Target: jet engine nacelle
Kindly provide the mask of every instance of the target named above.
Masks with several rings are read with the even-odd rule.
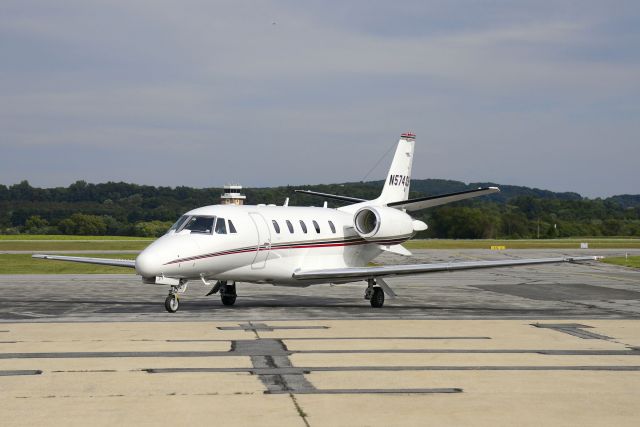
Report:
[[[362,208],[355,213],[354,218],[354,225],[357,232],[361,237],[367,240],[384,238],[407,237],[411,236],[420,229],[426,229],[426,225],[420,221],[416,221],[404,212],[393,208],[385,207],[373,207],[369,206]],[[420,224],[424,225],[424,228]]]

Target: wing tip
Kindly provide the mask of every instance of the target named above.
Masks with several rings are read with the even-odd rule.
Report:
[[[580,256],[578,257],[565,257],[564,260],[566,262],[571,262],[590,261],[599,261],[605,258],[604,256]]]

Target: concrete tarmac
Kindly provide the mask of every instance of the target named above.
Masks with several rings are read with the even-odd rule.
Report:
[[[238,300],[231,309],[222,305],[218,296],[204,296],[210,290],[198,281],[190,283],[187,293],[182,296],[179,313],[169,314],[163,309],[168,287],[142,284],[139,277],[131,274],[115,275],[0,275],[0,321],[114,321],[279,320],[387,318],[391,319],[548,318],[594,317],[603,318],[635,318],[640,316],[639,295],[640,272],[601,263],[564,264],[438,273],[415,276],[386,278],[399,297],[387,300],[383,309],[375,310],[363,299],[365,282],[332,286],[320,285],[303,288],[238,283]],[[415,263],[514,258],[534,258],[625,253],[611,250],[572,251],[518,250],[499,251],[479,250],[415,251],[411,258],[390,255],[382,256],[375,260],[383,264],[400,263]],[[631,254],[640,254],[640,250],[627,250]]]
[[[239,299],[234,307],[223,307],[218,298],[202,296],[209,290],[194,282],[183,299],[178,314],[165,313],[163,303],[167,288],[144,285],[133,275],[0,276],[0,417],[3,425],[185,425],[295,425],[299,426],[480,425],[637,425],[640,413],[640,271],[595,263],[586,265],[569,264],[446,273],[388,279],[399,297],[374,310],[362,297],[365,284],[292,288],[238,284]],[[586,251],[416,251],[411,259],[383,257],[384,263],[579,255]]]

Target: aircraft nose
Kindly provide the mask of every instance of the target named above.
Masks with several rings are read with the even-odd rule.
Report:
[[[143,250],[138,256],[135,261],[135,267],[137,274],[143,277],[154,277],[160,274],[160,267],[159,263],[154,255],[148,250]]]

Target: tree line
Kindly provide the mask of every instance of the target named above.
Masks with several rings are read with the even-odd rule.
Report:
[[[10,186],[0,185],[0,234],[44,234],[158,236],[165,232],[181,214],[196,207],[219,203],[222,188],[158,187],[116,182],[94,184],[78,181],[67,187],[47,188],[33,187],[26,181]],[[424,238],[553,238],[560,237],[617,236],[640,237],[640,195],[623,195],[602,199],[585,198],[576,193],[561,193],[516,186],[501,186],[501,192],[489,196],[425,210],[413,215],[429,224],[429,229],[416,236]],[[293,192],[294,187],[283,186],[270,188],[247,188],[243,191],[249,204],[282,204],[287,197],[291,206],[322,206],[324,201],[320,198]],[[458,181],[428,179],[411,181],[411,197],[416,197],[462,191],[494,184],[488,183],[463,183]],[[369,199],[377,197],[382,186],[382,181],[303,186],[297,188]],[[335,202],[329,201],[329,207],[340,206]]]

